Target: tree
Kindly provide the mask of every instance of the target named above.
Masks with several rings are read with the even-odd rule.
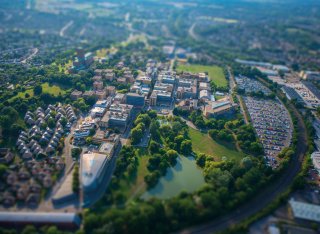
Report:
[[[61,125],[64,127],[65,127],[68,121],[65,117],[62,117],[60,120]]]
[[[152,111],[148,111],[148,113],[147,113],[151,119],[155,119],[157,116],[157,112],[154,110],[150,110]]]
[[[159,124],[156,120],[152,120],[151,124],[150,125],[150,132],[152,139],[156,140],[160,140],[160,134],[159,129],[160,125]]]
[[[246,157],[241,160],[241,164],[244,168],[248,170],[249,169],[253,166],[253,163],[250,157]]]
[[[185,139],[184,136],[180,135],[179,135],[175,137],[174,140],[175,146],[175,150],[176,148],[178,152],[179,151],[181,150],[181,144],[184,139]]]
[[[140,142],[143,135],[143,133],[142,129],[138,128],[133,128],[131,131],[131,136],[132,144],[138,144]]]
[[[2,164],[0,164],[0,177],[2,177],[7,170],[8,168],[6,165]]]
[[[86,140],[86,144],[90,145],[90,143],[91,145],[93,141],[92,137],[87,137]]]
[[[183,142],[182,140],[181,147],[181,153],[185,155],[190,155],[192,152],[192,144],[191,140],[184,140]]]
[[[48,127],[52,129],[55,128],[56,124],[55,120],[51,117],[50,117],[47,122]]]
[[[196,119],[195,124],[198,128],[202,129],[205,128],[206,124],[205,125],[205,121],[204,121],[202,116],[198,116]]]
[[[151,140],[149,146],[149,152],[152,154],[158,153],[160,148],[160,145],[156,142],[153,140]]]
[[[159,171],[155,171],[151,173],[146,175],[144,178],[144,180],[146,183],[149,189],[150,188],[151,188],[155,186],[158,182],[159,177],[160,175]]]
[[[82,148],[74,147],[76,148],[72,148],[71,153],[72,157],[79,157],[82,151]]]
[[[176,121],[175,120],[172,124],[172,128],[173,132],[178,133],[180,130],[181,132],[182,126],[182,124],[180,122]]]
[[[23,230],[21,233],[22,234],[32,234],[37,233],[37,229],[32,225],[27,225]]]
[[[219,168],[210,167],[206,167],[204,172],[205,172],[205,180],[212,184],[215,188],[224,187],[228,188],[232,179],[232,176],[229,171],[223,171]]]
[[[249,147],[250,152],[254,154],[255,155],[262,155],[263,153],[263,148],[261,144],[257,142],[252,142],[250,145],[250,149]]]
[[[209,134],[212,139],[217,139],[217,138],[219,131],[215,129],[211,129],[213,130],[209,130]]]
[[[176,160],[179,155],[178,155],[177,151],[173,150],[168,150],[166,154],[166,155],[168,158],[169,163],[173,166],[174,165],[176,164],[177,160]]]
[[[41,95],[43,90],[42,91],[42,86],[40,85],[36,85],[33,90],[35,96],[37,96]]]
[[[72,189],[74,193],[78,193],[79,191],[80,184],[79,177],[79,167],[77,164],[74,168],[73,174],[73,178]]]
[[[9,119],[5,119],[9,121],[3,124],[5,124],[6,125],[14,123],[19,117],[19,113],[14,108],[9,106],[10,107],[5,107],[1,110],[0,115],[1,113],[1,117],[8,116]]]
[[[206,161],[206,157],[208,157],[203,153],[201,153],[197,155],[196,161],[197,165],[203,168],[205,165]]]
[[[12,124],[10,128],[10,132],[11,136],[17,137],[21,131],[22,130],[24,130],[24,127],[17,123],[13,124]]]
[[[149,126],[151,122],[151,119],[148,114],[140,114],[135,121],[134,124],[137,125],[141,123],[143,123],[146,127],[150,127]]]

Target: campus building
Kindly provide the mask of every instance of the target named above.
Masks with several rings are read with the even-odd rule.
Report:
[[[128,93],[126,97],[126,104],[133,105],[135,107],[143,107],[145,103],[145,96],[137,93]]]
[[[93,152],[89,152],[84,154],[81,156],[81,178],[82,186],[84,190],[84,192],[91,192],[97,189],[104,177],[104,175],[108,168],[110,164],[111,159],[111,155],[107,155],[102,153]]]
[[[126,128],[127,125],[131,117],[131,115],[133,107],[132,105],[124,104],[112,104],[109,108],[109,109],[98,123],[100,127],[104,128],[113,127]]]
[[[222,99],[221,101],[211,102],[207,103],[210,104],[205,106],[204,115],[208,118],[212,117],[216,118],[225,117],[230,117],[235,113],[235,109],[237,105],[233,103],[226,99]]]

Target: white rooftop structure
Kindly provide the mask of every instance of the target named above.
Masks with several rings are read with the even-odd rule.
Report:
[[[81,174],[82,179],[81,179],[83,186],[84,190],[95,190],[103,177],[104,173],[109,162],[111,157],[108,155],[103,154],[99,153],[89,152],[84,154],[83,154],[81,158],[81,168],[82,176]]]
[[[290,199],[289,203],[293,211],[293,214],[295,218],[298,218],[313,221],[320,222],[320,206],[303,202],[295,201],[294,199]]]
[[[105,142],[102,144],[101,145],[99,149],[99,152],[107,155],[112,155],[112,154],[115,144],[110,142]]]
[[[199,93],[199,98],[202,99],[206,99],[210,100],[211,98],[210,92],[207,90],[201,90]]]

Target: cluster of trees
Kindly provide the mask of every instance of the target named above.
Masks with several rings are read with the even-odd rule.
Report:
[[[128,204],[124,209],[112,208],[103,211],[103,216],[99,213],[89,212],[84,219],[84,225],[85,231],[93,233],[150,233],[157,229],[157,233],[166,233],[178,230],[184,227],[208,220],[228,212],[240,204],[253,196],[259,188],[266,184],[272,177],[272,170],[265,166],[264,162],[258,158],[248,157],[244,158],[240,163],[233,161],[215,162],[204,156],[196,156],[204,158],[202,165],[204,169],[205,179],[207,183],[200,189],[192,194],[182,192],[179,196],[163,201],[152,199],[148,201],[137,200],[136,202]]]
[[[264,98],[274,99],[276,97],[275,93],[271,92],[273,93],[266,95],[261,91],[256,91],[258,92],[250,92],[246,93],[248,95],[253,97]],[[245,91],[244,89],[237,88],[237,93],[243,95],[241,94],[245,94]]]
[[[212,139],[222,141],[229,142],[233,142],[234,140],[232,133],[228,130],[224,129],[220,130],[212,129],[213,130],[209,130],[209,132],[208,132],[211,138],[214,138]]]
[[[79,192],[80,186],[79,170],[79,168],[78,164],[76,165],[75,165],[73,173],[73,175],[72,188],[73,192],[77,194]]]
[[[131,143],[134,145],[139,144],[145,132],[149,127],[151,122],[151,118],[150,117],[147,113],[142,113],[144,114],[140,114],[134,122],[134,125],[135,127],[131,129],[131,135],[130,133]]]
[[[267,75],[263,74],[261,71],[254,67],[253,68],[248,66],[241,65],[241,64],[236,63],[232,66],[235,77],[236,76],[242,75],[251,78],[256,78],[254,79],[260,78],[267,79]]]
[[[74,147],[76,148],[72,148],[71,153],[72,158],[78,159],[82,151],[82,148]]]
[[[138,158],[136,150],[131,146],[123,146],[118,157],[116,165],[116,169],[114,174],[116,178],[120,178],[127,175],[133,175],[136,171],[138,164]]]
[[[256,136],[253,126],[248,124],[249,125],[243,125],[235,129],[236,134],[239,145],[244,152],[254,155],[262,155],[263,153],[263,149],[262,144],[261,144]]]
[[[147,174],[144,179],[148,187],[149,188],[150,188],[156,185],[160,176],[166,175],[166,171],[169,166],[173,166],[175,165],[177,161],[178,153],[174,150],[170,149],[167,151],[163,150],[165,149],[159,149],[160,145],[154,141],[152,141],[149,147],[149,151],[151,151],[150,148],[152,148],[152,151],[156,151],[155,150],[157,146],[157,152],[154,152],[151,156],[148,161],[147,169],[152,173]]]
[[[0,233],[5,234],[46,234],[70,234],[74,233],[79,234],[83,234],[83,230],[79,230],[75,232],[64,231],[60,230],[55,226],[45,226],[38,228],[32,225],[27,225],[21,230],[12,229],[8,229],[0,228]]]
[[[167,168],[176,164],[176,160],[179,155],[179,153],[185,155],[190,155],[192,152],[192,142],[188,139],[187,126],[181,119],[177,117],[169,118],[163,120],[169,123],[167,124],[163,124],[161,127],[157,119],[153,119],[150,125],[151,140],[148,148],[150,156],[147,167],[150,173],[145,176],[145,181],[150,189],[157,184],[159,178],[166,173]]]
[[[123,146],[118,156],[116,163],[116,168],[109,185],[107,190],[103,197],[97,203],[94,208],[96,211],[101,210],[101,211],[105,210],[105,207],[111,205],[117,205],[122,206],[125,202],[127,197],[121,187],[125,182],[125,186],[129,186],[135,180],[138,167],[139,163],[139,150],[134,148],[133,146]]]
[[[0,124],[2,131],[2,135],[6,136],[7,137],[17,137],[20,131],[21,130],[25,128],[25,126],[23,122],[18,122],[19,118],[19,115],[18,110],[17,112],[15,108],[8,106],[10,107],[3,107],[0,111]]]

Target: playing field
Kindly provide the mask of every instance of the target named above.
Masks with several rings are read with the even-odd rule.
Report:
[[[189,129],[189,135],[191,139],[193,149],[195,152],[202,153],[213,156],[216,160],[221,160],[224,156],[228,159],[234,159],[238,160],[242,159],[245,155],[246,154],[237,151],[230,148],[220,144],[212,139],[207,133],[203,133],[194,129],[190,128]]]
[[[185,71],[195,73],[204,72],[208,72],[209,78],[219,87],[227,87],[228,83],[225,76],[222,68],[218,66],[214,66],[194,65],[178,65],[177,70],[178,71]]]

